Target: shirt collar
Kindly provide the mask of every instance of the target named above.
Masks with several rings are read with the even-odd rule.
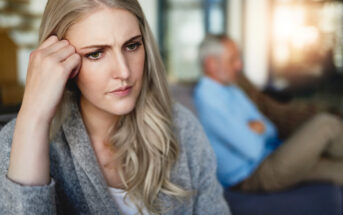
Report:
[[[200,83],[205,86],[210,87],[212,88],[210,89],[219,90],[227,90],[231,89],[236,88],[236,85],[234,84],[228,85],[224,85],[218,82],[207,76],[203,76],[201,79]]]

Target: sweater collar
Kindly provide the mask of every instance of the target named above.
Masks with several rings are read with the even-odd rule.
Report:
[[[79,105],[73,100],[70,104],[70,112],[67,118],[63,123],[62,128],[71,151],[76,172],[78,178],[84,195],[86,197],[89,208],[93,214],[110,214],[119,215],[118,206],[116,206],[110,193],[106,182],[96,158],[95,152],[91,144],[91,142],[87,132],[79,109]],[[173,209],[164,214],[168,215],[172,214],[176,206],[180,204],[174,199],[162,193],[159,193],[159,198],[163,208],[171,208]],[[177,176],[178,167],[174,167],[171,176],[172,178]]]
[[[113,214],[119,214],[107,188],[107,184],[103,176],[96,158],[95,152],[92,146],[80,113],[78,104],[74,101],[70,102],[70,112],[67,118],[63,123],[62,128],[71,151],[76,173],[80,183],[83,193],[87,200],[89,208],[92,212],[92,214],[97,214],[101,211],[105,210]]]

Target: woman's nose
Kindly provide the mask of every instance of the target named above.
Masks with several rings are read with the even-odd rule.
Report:
[[[112,77],[115,79],[119,79],[124,80],[128,79],[130,75],[130,71],[125,57],[122,53],[116,53],[111,67],[112,71]]]

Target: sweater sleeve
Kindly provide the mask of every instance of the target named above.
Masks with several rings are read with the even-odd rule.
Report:
[[[203,215],[208,214],[230,214],[228,204],[225,200],[223,196],[223,188],[219,183],[216,176],[216,162],[214,153],[207,140],[203,132],[199,130],[199,137],[203,136],[203,142],[198,142],[199,145],[203,144],[202,148],[199,152],[198,160],[199,170],[197,175],[197,179],[196,183],[197,187],[197,197],[195,201],[195,214]]]
[[[36,215],[45,214],[53,215],[56,214],[55,191],[55,183],[52,178],[50,184],[43,186],[24,186],[14,182],[7,177],[11,147],[12,139],[15,127],[15,120],[13,120],[0,130],[0,194],[0,214],[16,215],[27,214],[32,214]]]
[[[182,107],[181,106],[182,112],[179,117],[184,123],[180,132],[187,152],[188,161],[191,173],[193,188],[195,190],[194,205],[194,214],[199,215],[231,215],[229,208],[228,203],[224,200],[223,189],[219,183],[216,176],[216,170],[217,166],[215,156],[213,151],[200,124],[191,112]]]

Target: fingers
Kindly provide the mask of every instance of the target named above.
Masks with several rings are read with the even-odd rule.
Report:
[[[77,54],[75,48],[66,40],[61,40],[60,42],[56,36],[52,36],[45,40],[38,49],[31,54],[32,61],[36,62],[35,65],[39,65],[41,66],[45,65],[47,68],[52,66],[54,68],[62,68],[63,72],[66,76],[71,78],[75,77],[78,73],[80,69],[81,61],[81,57]],[[61,67],[57,65],[60,64]],[[51,65],[55,64],[55,66]]]
[[[76,51],[74,47],[70,45],[69,45],[65,47],[52,54],[53,57],[59,62],[65,61],[67,58],[76,53]]]
[[[81,63],[78,65],[79,66],[72,70],[72,71],[69,76],[70,79],[72,79],[77,76],[81,68]]]
[[[75,49],[67,40],[64,40],[58,41],[56,36],[51,36],[44,42],[40,48],[44,53],[44,55],[48,56],[52,56],[57,62],[61,62],[65,60],[77,51]]]
[[[50,46],[58,41],[58,40],[57,36],[53,35],[54,36],[51,36],[47,39],[40,45],[38,49],[44,49]]]
[[[58,41],[52,44],[46,48],[45,47],[44,52],[48,55],[52,55],[67,47],[68,45],[69,47],[69,42],[66,40],[60,40],[62,41]]]
[[[68,77],[72,78],[76,76],[78,73],[80,69],[81,65],[81,59],[80,55],[75,53],[68,58],[62,63],[67,72],[68,70],[69,72],[67,73]]]

